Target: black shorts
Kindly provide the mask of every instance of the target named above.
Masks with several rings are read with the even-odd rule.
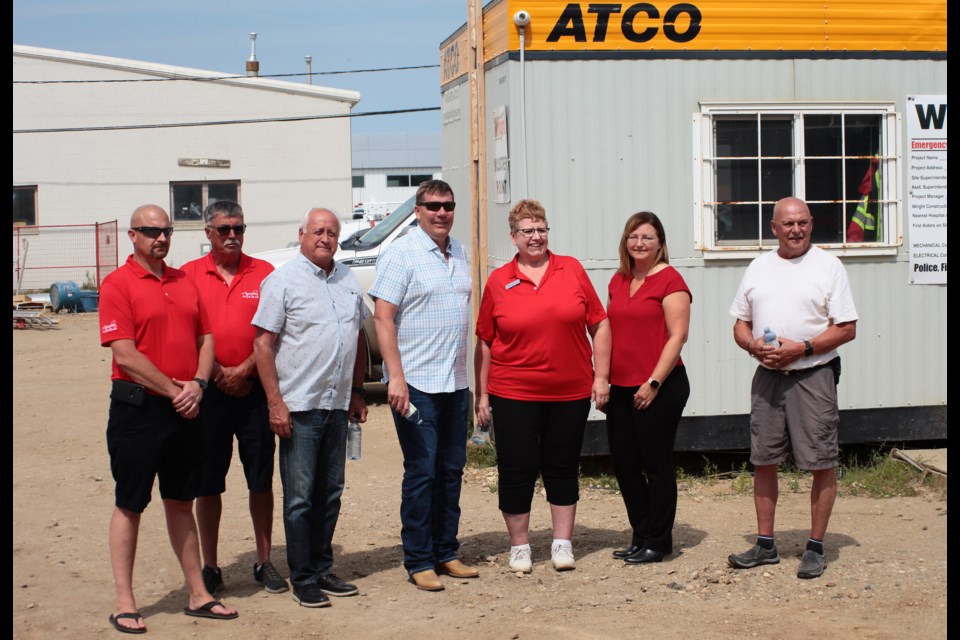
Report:
[[[272,492],[276,443],[275,436],[270,427],[267,401],[261,384],[257,380],[247,395],[239,398],[228,395],[212,384],[207,389],[201,402],[199,421],[203,436],[203,454],[199,496],[210,496],[222,494],[225,490],[225,482],[233,454],[233,439],[236,435],[239,453],[249,492]]]
[[[154,480],[159,477],[160,498],[187,501],[193,500],[197,495],[200,473],[200,433],[198,420],[182,418],[174,409],[169,398],[148,395],[142,407],[111,399],[106,436],[112,474],[115,481],[115,503],[117,507],[138,513],[142,513],[150,501]]]

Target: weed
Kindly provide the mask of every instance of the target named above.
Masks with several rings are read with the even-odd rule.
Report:
[[[923,474],[913,467],[878,450],[874,450],[866,461],[862,462],[855,457],[843,469],[842,477],[838,481],[841,495],[865,495],[873,497],[916,496],[923,487],[940,492],[945,500],[946,486],[930,474]]]
[[[708,485],[712,486],[717,483],[718,469],[717,464],[713,463],[705,456],[703,456],[704,463],[703,470],[703,474]]]
[[[496,450],[494,446],[488,443],[482,446],[469,445],[466,450],[467,458],[467,466],[475,468],[487,468],[496,466]]]
[[[98,288],[96,281],[93,278],[90,271],[86,271],[84,280],[81,286],[81,289],[86,290],[97,290]]]
[[[745,494],[751,492],[753,487],[753,475],[748,471],[746,462],[742,462],[739,474],[732,480],[732,490],[737,494]]]
[[[593,476],[582,476],[581,481],[582,485],[588,488],[603,490],[604,491],[615,492],[619,491],[619,486],[615,476],[605,473],[601,473]]]

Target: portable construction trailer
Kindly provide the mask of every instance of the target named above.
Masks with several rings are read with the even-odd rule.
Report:
[[[635,211],[652,210],[665,222],[671,265],[681,271],[694,297],[689,337],[682,354],[692,384],[677,440],[677,450],[748,449],[750,384],[756,363],[734,344],[729,308],[748,261],[777,246],[769,225],[775,200],[790,194],[808,201],[814,218],[813,242],[841,258],[849,274],[860,319],[856,340],[842,347],[840,443],[945,439],[947,422],[946,149],[947,69],[946,0],[897,3],[863,0],[797,0],[793,2],[729,0],[600,3],[553,0],[494,0],[485,6],[469,5],[467,23],[441,43],[442,174],[455,190],[459,205],[454,234],[465,242],[476,277],[475,305],[490,272],[514,257],[507,222],[508,210],[522,197],[536,198],[547,208],[551,250],[582,261],[602,299],[618,263],[618,244],[625,220]],[[606,452],[602,413],[592,412],[584,454]]]

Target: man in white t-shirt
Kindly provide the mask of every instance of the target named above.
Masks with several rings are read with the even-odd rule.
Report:
[[[812,217],[806,202],[789,196],[776,202],[771,227],[779,248],[755,259],[746,270],[729,312],[735,317],[734,338],[737,344],[759,362],[751,387],[751,462],[755,467],[754,496],[758,529],[757,543],[745,553],[728,556],[730,566],[743,569],[780,562],[774,541],[774,523],[778,492],[777,466],[791,453],[798,468],[812,472],[811,534],[796,574],[801,578],[818,578],[827,567],[822,544],[837,493],[835,469],[838,461],[838,436],[839,416],[836,389],[840,369],[837,348],[855,338],[857,317],[845,268],[836,257],[811,244]],[[777,334],[777,343],[765,344],[763,335],[767,327]]]

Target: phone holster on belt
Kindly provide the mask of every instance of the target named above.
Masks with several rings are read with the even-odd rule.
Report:
[[[146,388],[142,385],[130,381],[122,380],[112,380],[112,388],[110,396],[112,400],[139,407],[144,405],[146,397]]]

